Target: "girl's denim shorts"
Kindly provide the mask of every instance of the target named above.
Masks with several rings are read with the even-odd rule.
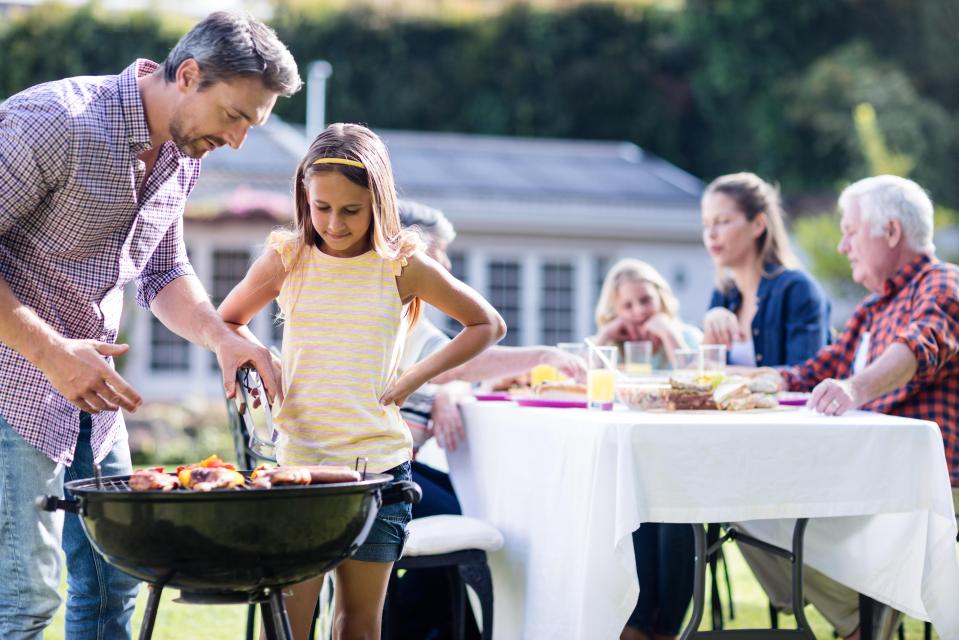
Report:
[[[356,553],[352,556],[353,560],[390,563],[396,561],[401,557],[406,538],[406,528],[412,517],[412,506],[406,502],[401,502],[381,507],[378,513],[368,536]],[[411,480],[411,464],[407,462],[383,472],[392,475],[396,481]]]

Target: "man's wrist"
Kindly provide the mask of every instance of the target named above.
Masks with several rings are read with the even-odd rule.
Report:
[[[25,329],[22,334],[23,340],[10,346],[38,368],[43,370],[49,362],[58,358],[64,347],[66,339],[55,331],[33,312],[24,307],[19,311],[27,317],[22,318]]]

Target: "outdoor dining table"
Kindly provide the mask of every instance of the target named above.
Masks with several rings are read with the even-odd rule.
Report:
[[[805,535],[805,562],[840,582],[913,617],[931,621],[942,638],[959,638],[959,558],[956,551],[956,524],[941,434],[935,423],[857,411],[829,418],[800,407],[751,412],[653,412],[528,408],[509,402],[473,402],[462,404],[467,441],[449,455],[451,476],[465,515],[481,518],[499,528],[506,539],[503,549],[490,555],[495,597],[495,639],[617,638],[635,604],[639,589],[630,534],[644,522],[696,523],[745,522],[750,535],[789,549],[796,518],[810,518]]]

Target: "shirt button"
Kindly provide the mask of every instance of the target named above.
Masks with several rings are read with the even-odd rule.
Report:
[[[762,362],[763,358],[763,355],[761,354],[756,354],[756,359],[757,363]]]
[[[759,330],[758,328],[754,328],[753,330],[753,334],[754,336],[758,336],[759,334]]]

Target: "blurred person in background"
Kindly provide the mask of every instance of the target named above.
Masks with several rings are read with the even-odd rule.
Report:
[[[936,258],[933,240],[933,204],[924,190],[912,180],[886,175],[863,179],[847,187],[839,196],[842,238],[837,250],[849,259],[853,280],[871,292],[856,308],[837,341],[800,364],[780,370],[784,389],[813,392],[806,406],[824,415],[837,416],[858,409],[936,422],[941,430],[957,514],[959,510],[959,291],[959,267]],[[843,638],[859,639],[859,594],[806,566],[803,592]],[[788,612],[792,609],[789,564],[775,556],[747,552],[743,546],[744,555],[773,603]],[[890,637],[896,622],[880,619],[878,638]]]
[[[668,284],[659,272],[647,263],[632,258],[621,260],[611,267],[604,280],[595,313],[598,332],[594,339],[597,344],[618,346],[621,351],[626,341],[651,341],[653,346],[652,369],[673,369],[675,349],[697,348],[702,340],[702,333],[697,327],[683,322],[679,316],[679,303]]]
[[[682,321],[679,315],[679,304],[667,282],[654,267],[638,259],[625,259],[616,263],[606,275],[596,309],[597,343],[622,347],[625,341],[646,340],[653,342],[652,365],[654,369],[673,369],[675,349],[698,348],[703,337],[699,329]],[[621,640],[643,640],[677,638],[692,596],[694,572],[694,540],[692,528],[686,524],[660,523],[644,523],[632,534],[636,567],[640,590],[636,605],[621,634]]]
[[[705,344],[725,344],[730,364],[754,367],[798,364],[818,352],[830,339],[829,304],[820,286],[801,269],[792,251],[785,227],[779,194],[777,189],[751,172],[720,176],[707,186],[701,201],[703,241],[716,266],[716,285],[704,321]]]

